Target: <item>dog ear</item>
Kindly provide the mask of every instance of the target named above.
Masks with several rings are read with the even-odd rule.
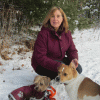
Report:
[[[48,76],[48,82],[50,83],[51,80]]]
[[[75,67],[74,61],[73,63],[73,60],[72,60],[69,66],[73,69],[77,69]]]
[[[39,75],[35,77],[33,82],[35,83],[33,84],[37,83],[40,78],[40,75]]]
[[[48,77],[44,79],[44,82],[46,86],[49,86],[50,84],[51,79]]]
[[[73,76],[73,78],[76,78],[77,77],[77,73],[75,65],[73,61],[72,60],[69,66],[72,68]]]

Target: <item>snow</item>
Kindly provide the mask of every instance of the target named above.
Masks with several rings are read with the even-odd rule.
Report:
[[[8,94],[15,89],[16,89],[22,86],[25,86],[33,84],[34,77],[37,75],[33,69],[31,65],[31,63],[32,51],[26,52],[19,54],[18,55],[15,49],[16,47],[16,49],[20,46],[18,45],[14,45],[10,50],[11,52],[15,51],[15,55],[12,55],[12,56],[9,54],[13,59],[11,60],[4,60],[0,57],[0,92],[0,100],[8,100]],[[100,85],[100,28],[94,29],[96,28],[92,28],[87,30],[82,30],[80,31],[76,29],[74,34],[72,36],[77,49],[78,49],[79,58],[79,62],[81,65],[83,69],[82,74],[90,78],[94,81]],[[57,94],[56,96],[57,100],[70,100],[68,96],[66,95],[67,93],[65,92],[64,85],[62,84],[55,84],[57,83],[53,84],[54,88],[56,88]],[[22,46],[20,47],[25,47],[23,46]]]

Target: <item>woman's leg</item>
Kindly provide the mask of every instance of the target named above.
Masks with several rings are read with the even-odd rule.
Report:
[[[49,77],[52,79],[50,80],[55,79],[55,77],[59,74],[56,72],[54,72],[45,68],[41,66],[37,66],[36,71],[37,74]]]
[[[80,75],[82,72],[82,68],[80,64],[78,64],[78,67],[76,69]]]

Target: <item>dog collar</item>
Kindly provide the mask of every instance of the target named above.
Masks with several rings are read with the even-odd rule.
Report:
[[[69,85],[66,83],[64,83],[64,85]]]

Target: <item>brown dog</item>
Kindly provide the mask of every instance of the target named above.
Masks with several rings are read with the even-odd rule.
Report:
[[[79,73],[77,72],[75,66],[73,62],[71,62],[69,66],[65,65],[62,65],[64,66],[58,68],[58,75],[56,79],[58,82],[63,83],[65,84],[65,88],[71,100],[100,100],[100,86],[94,82],[90,79],[86,77],[81,74],[77,74]]]
[[[42,92],[45,91],[50,84],[51,79],[49,77],[43,76],[37,75],[39,76],[36,76],[34,80],[35,87],[34,90],[35,88],[38,92]]]
[[[34,100],[38,99],[39,100],[43,100],[45,93],[45,91],[49,85],[51,80],[50,79],[49,77],[43,76],[37,75],[39,76],[36,76],[34,80],[34,84],[29,86],[24,86],[17,89],[11,92],[8,96],[9,100]]]

